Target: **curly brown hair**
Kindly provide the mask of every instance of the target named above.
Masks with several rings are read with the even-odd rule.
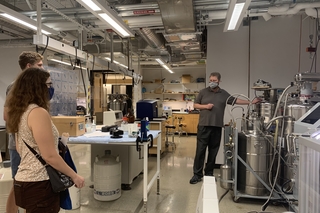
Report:
[[[23,51],[19,56],[19,60],[18,62],[21,69],[22,70],[24,70],[27,66],[28,63],[32,65],[36,64],[37,63],[42,60],[43,60],[43,56],[40,54],[36,52],[28,51]]]
[[[48,71],[38,68],[28,68],[17,77],[11,90],[10,91],[6,101],[6,107],[8,107],[8,115],[7,126],[8,132],[13,133],[18,132],[18,129],[22,115],[26,110],[30,104],[36,104],[41,107],[49,111],[49,101],[48,88],[46,82],[50,75]]]

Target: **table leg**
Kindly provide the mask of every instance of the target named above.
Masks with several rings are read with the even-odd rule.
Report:
[[[149,143],[143,143],[144,155],[144,163],[143,180],[143,194],[144,208],[144,212],[147,212],[147,204],[148,188],[148,147]]]
[[[144,213],[147,213],[147,202],[144,202],[143,206],[144,205],[144,207],[143,207],[144,209]]]
[[[158,172],[157,179],[157,195],[161,194],[160,193],[160,158],[161,144],[162,140],[161,142],[161,134],[163,133],[160,133],[158,137],[157,144],[157,174]]]

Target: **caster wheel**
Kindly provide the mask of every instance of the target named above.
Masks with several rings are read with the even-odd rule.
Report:
[[[131,190],[130,184],[121,184],[121,189],[124,190]]]
[[[239,203],[240,199],[241,198],[237,197],[233,196],[233,200],[235,203]]]

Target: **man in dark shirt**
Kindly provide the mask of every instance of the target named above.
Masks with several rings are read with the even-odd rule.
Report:
[[[202,180],[203,174],[203,170],[206,150],[208,146],[208,157],[207,162],[205,166],[204,173],[205,176],[213,176],[213,172],[216,158],[220,145],[222,126],[223,128],[223,121],[226,104],[233,104],[246,105],[250,104],[250,101],[232,97],[231,98],[229,93],[219,87],[221,76],[219,72],[214,72],[210,74],[209,81],[209,86],[201,90],[198,95],[194,103],[194,109],[200,109],[199,121],[197,135],[197,144],[196,153],[194,161],[193,171],[194,175],[190,180],[190,184],[195,184]],[[259,99],[255,99],[251,102],[254,104],[260,101]]]

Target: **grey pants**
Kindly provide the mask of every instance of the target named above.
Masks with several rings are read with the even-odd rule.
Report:
[[[197,145],[196,152],[193,169],[194,175],[196,175],[199,177],[203,177],[203,170],[206,150],[208,146],[208,157],[206,165],[204,171],[206,176],[207,175],[213,175],[213,172],[216,158],[220,145],[222,127],[206,126],[198,126],[197,139]]]

